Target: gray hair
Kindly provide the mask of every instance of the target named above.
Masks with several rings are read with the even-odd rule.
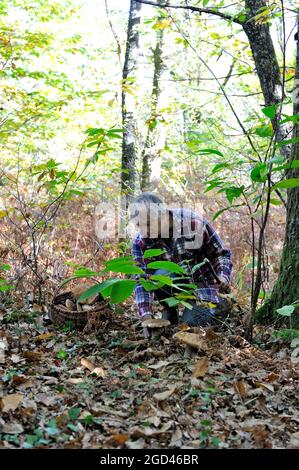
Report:
[[[152,192],[143,192],[133,200],[133,204],[143,204],[147,205],[154,204],[163,204],[164,202],[158,195]]]

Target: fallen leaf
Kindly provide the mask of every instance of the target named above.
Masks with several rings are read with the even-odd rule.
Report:
[[[54,336],[54,333],[52,332],[48,332],[50,333],[45,333],[37,336],[33,339],[36,341],[42,341],[47,340],[53,336]]]
[[[61,397],[58,395],[49,394],[43,393],[38,393],[35,397],[36,402],[43,404],[41,405],[51,406],[55,405],[61,401]]]
[[[176,389],[176,386],[174,386],[170,388],[170,389],[163,392],[154,394],[153,397],[158,401],[163,401],[167,399],[173,394]]]
[[[40,362],[42,356],[41,352],[35,351],[24,351],[23,356],[30,362]]]
[[[151,416],[146,418],[146,421],[152,424],[156,427],[158,428],[159,427],[161,423],[161,419],[157,416]]]
[[[234,383],[234,387],[237,392],[240,396],[242,398],[246,396],[247,396],[247,389],[246,385],[243,380],[239,380]]]
[[[161,429],[157,429],[149,427],[137,427],[137,426],[132,428],[131,431],[132,436],[137,437],[153,437],[158,436],[166,432],[170,432],[169,430],[172,426],[172,422],[166,422],[168,423],[164,423]]]
[[[144,449],[145,445],[145,440],[142,438],[141,438],[134,441],[132,440],[128,440],[125,444],[128,449]]]
[[[202,357],[204,358],[199,359],[195,365],[192,375],[194,378],[203,377],[205,376],[208,370],[209,361],[207,357]]]
[[[111,439],[117,443],[117,444],[122,445],[128,440],[129,436],[128,434],[113,434],[111,437]]]
[[[0,350],[3,350],[4,351],[8,349],[8,343],[6,338],[4,337],[5,338],[1,338],[0,341]]]
[[[90,361],[87,359],[83,359],[85,358],[81,359],[81,365],[85,367],[91,371],[93,371],[95,369],[95,365]]]
[[[20,404],[22,402],[23,396],[24,395],[18,394],[12,394],[4,396],[1,400],[0,405],[2,412],[14,411]]]
[[[37,405],[35,401],[31,399],[24,397],[22,403],[22,407],[26,409],[31,409],[35,411],[37,410]]]
[[[67,379],[67,382],[71,384],[75,384],[75,385],[80,383],[84,383],[86,381],[82,378],[71,378]]]
[[[104,378],[107,375],[103,368],[99,367],[95,367],[90,373],[90,375],[93,374],[97,375],[96,376]]]
[[[153,373],[149,370],[144,368],[139,367],[135,369],[135,373],[138,375],[149,376]]]
[[[192,328],[188,325],[184,323],[183,323],[179,325],[178,329],[181,331],[187,331],[191,329]]]
[[[263,388],[269,391],[274,392],[274,388],[273,385],[267,383],[261,382],[256,382],[254,383],[255,387],[259,388]]]
[[[269,436],[269,432],[264,425],[258,425],[251,428],[250,427],[246,428],[244,428],[246,431],[251,432],[254,438],[257,448],[260,448],[269,447],[269,443],[267,441],[267,437]]]
[[[19,434],[24,432],[24,428],[23,428],[22,424],[18,423],[4,423],[2,427],[2,432],[6,434]]]
[[[178,427],[177,427],[174,432],[172,436],[171,440],[169,444],[169,447],[181,447],[181,442],[183,435],[181,429]]]
[[[272,382],[278,380],[280,376],[278,376],[280,375],[273,372],[271,373],[264,379],[268,382]]]
[[[12,381],[17,387],[21,386],[25,388],[28,387],[33,386],[33,382],[32,378],[24,376],[21,376],[15,375],[12,377]]]
[[[216,340],[221,338],[219,334],[216,333],[213,329],[214,328],[211,328],[206,330],[206,338],[211,341]]]
[[[201,335],[195,333],[191,333],[183,331],[182,331],[175,333],[172,337],[177,340],[182,344],[186,344],[198,350],[200,349],[204,351],[207,350],[207,346],[206,342]]]
[[[173,364],[173,362],[165,361],[160,361],[155,364],[149,365],[148,368],[156,370],[161,368],[165,366],[167,366]]]
[[[23,361],[23,357],[22,359],[19,355],[13,354],[11,356],[11,361],[15,364],[19,363],[19,362]]]
[[[292,448],[299,449],[299,432],[294,432],[296,433],[291,434],[291,438],[289,443],[287,447],[290,448]]]
[[[5,353],[3,349],[0,349],[0,364],[4,364],[5,362]]]

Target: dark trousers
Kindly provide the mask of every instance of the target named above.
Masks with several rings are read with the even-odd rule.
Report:
[[[190,326],[207,326],[213,324],[213,318],[215,314],[215,308],[211,308],[204,306],[196,305],[196,301],[191,301],[187,301],[192,305],[191,309],[185,307],[182,318],[181,317],[181,322],[189,325]],[[170,321],[174,322],[178,320],[178,311],[177,307],[169,307],[166,302],[163,302],[165,299],[172,296],[179,291],[174,288],[170,286],[164,285],[163,287],[154,291],[155,297],[158,301],[163,303],[165,306],[166,315],[164,314]],[[162,269],[155,271],[154,275],[166,275],[172,278],[178,277],[178,275]]]

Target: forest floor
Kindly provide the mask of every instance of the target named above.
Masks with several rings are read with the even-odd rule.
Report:
[[[42,323],[42,314],[23,312],[16,313],[12,307],[0,307],[1,329],[0,333],[1,409],[0,427],[1,447],[8,448],[152,448],[156,449],[171,448],[196,449],[204,447],[211,448],[299,448],[298,361],[288,344],[273,337],[266,327],[255,330],[255,341],[250,345],[241,335],[231,331],[217,332],[210,328],[203,337],[204,347],[193,357],[186,357],[182,346],[172,337],[178,327],[171,327],[157,340],[145,340],[135,325],[136,313],[133,306],[128,305],[123,314],[115,314],[106,320],[96,332],[86,333],[66,327],[59,328]]]

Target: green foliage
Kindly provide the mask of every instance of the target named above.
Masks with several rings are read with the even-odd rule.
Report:
[[[149,250],[145,250],[143,255],[144,259],[145,259],[161,255],[162,254],[166,251],[162,249],[147,249]]]
[[[170,261],[155,261],[150,263],[146,266],[150,269],[162,269],[166,270],[170,272],[176,273],[187,274],[185,269],[181,266],[176,263],[174,263]]]
[[[294,340],[298,340],[299,338],[299,330],[297,329],[283,329],[279,330],[275,330],[273,333],[273,336],[282,338],[283,340],[291,343]]]
[[[94,285],[81,294],[79,301],[83,301],[92,296],[99,294],[105,299],[110,299],[110,303],[114,304],[118,304],[129,298],[132,294],[138,282],[148,291],[155,290],[165,285],[172,286],[180,292],[170,299],[170,302],[175,302],[176,305],[180,303],[186,306],[191,306],[185,300],[189,298],[194,298],[194,290],[197,285],[188,283],[173,283],[174,279],[167,275],[150,275],[146,280],[142,277],[145,273],[136,264],[131,256],[124,256],[126,257],[115,258],[105,262],[105,268],[101,271],[97,273],[85,268],[81,268],[74,273],[74,275],[64,281],[61,285],[73,279],[78,278],[102,276],[103,273],[110,272],[131,275],[138,275],[139,279],[127,279],[111,278]],[[176,273],[180,275],[180,279],[184,279],[181,275],[186,275],[189,280],[186,269],[179,264],[167,261],[155,261],[148,263],[147,268],[152,269],[163,269],[169,271],[169,273]],[[146,254],[147,258],[160,255],[165,250],[147,250]],[[201,264],[196,267],[201,267]]]
[[[260,163],[256,165],[251,172],[250,176],[252,180],[252,181],[262,183],[266,181],[267,179],[268,168],[266,164],[267,163]]]
[[[264,115],[271,119],[274,119],[276,115],[277,107],[278,109],[279,104],[274,104],[276,105],[272,105],[262,108],[262,113],[263,111]]]
[[[278,309],[277,308],[277,313],[282,316],[289,317],[295,312],[296,307],[299,307],[299,302],[297,301],[296,301],[291,304],[292,305],[287,305],[282,307]]]
[[[64,350],[61,350],[56,353],[56,357],[59,359],[63,359],[62,360],[67,358],[68,356],[68,352]]]
[[[281,181],[275,184],[272,188],[272,190],[283,188],[287,189],[294,188],[299,186],[299,178],[290,178]]]
[[[0,293],[3,292],[5,292],[11,289],[13,289],[13,286],[8,284],[6,279],[1,275],[1,271],[4,272],[9,271],[11,268],[11,266],[6,264],[0,264]]]

